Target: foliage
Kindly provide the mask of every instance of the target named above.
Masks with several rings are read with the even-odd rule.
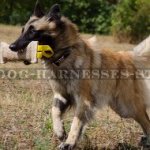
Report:
[[[43,0],[45,1],[40,1],[45,9],[49,11],[49,7],[55,3],[57,3],[61,4],[62,10],[64,15],[71,19],[72,21],[78,25],[81,32],[98,33],[104,34],[109,33],[111,24],[111,14],[114,8],[114,5],[105,0],[94,0],[90,1],[86,0],[58,0]],[[0,7],[0,21],[1,23],[14,24],[24,24],[28,18],[32,13],[35,1],[33,0],[0,0],[2,1]]]
[[[71,4],[70,5],[70,7],[66,7],[65,9],[65,13],[68,17],[67,13],[70,12],[69,14],[71,14],[69,17],[70,18],[76,23],[79,25],[81,31],[93,33],[102,33],[104,34],[109,33],[110,29],[111,21],[111,12],[113,11],[114,5],[113,5],[109,3],[105,0],[96,0],[90,1],[84,0],[80,1],[78,0],[74,0],[74,2],[70,3],[69,1],[67,2]],[[71,10],[70,8],[71,6]]]
[[[150,2],[147,0],[124,0],[122,1],[121,1],[113,15],[112,18],[112,31],[115,36],[116,37],[121,41],[128,40],[126,41],[133,42],[139,40],[143,40],[144,38],[150,34]]]
[[[81,32],[91,33],[108,34],[112,32],[120,41],[125,41],[131,42],[144,39],[148,35],[150,34],[150,4],[148,0],[94,0],[90,1],[86,0],[48,0],[39,0],[45,10],[49,11],[50,7],[55,3],[59,3],[61,6],[63,14],[73,21],[73,22],[77,24]],[[17,25],[15,24],[23,25],[28,19],[32,13],[36,0],[1,0],[0,11],[0,23],[10,24]]]

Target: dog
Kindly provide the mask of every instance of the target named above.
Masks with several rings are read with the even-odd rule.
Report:
[[[109,106],[122,117],[127,118],[132,118],[140,124],[143,130],[145,135],[140,142],[145,146],[150,146],[150,121],[146,110],[149,105],[149,90],[147,82],[144,80],[139,80],[135,78],[135,74],[138,68],[135,65],[135,59],[132,53],[125,52],[119,53],[109,50],[103,50],[97,51],[90,47],[80,36],[77,26],[61,14],[60,8],[58,4],[53,5],[50,10],[46,15],[41,8],[39,3],[37,1],[33,14],[23,28],[20,37],[15,42],[10,45],[10,49],[17,52],[20,49],[24,49],[32,41],[37,41],[43,45],[48,45],[54,50],[54,55],[50,58],[42,58],[50,78],[54,75],[58,77],[57,73],[61,70],[61,78],[55,78],[49,81],[53,92],[53,101],[52,112],[53,128],[55,133],[62,142],[59,146],[59,150],[70,150],[75,148],[86,124],[94,117],[95,111],[107,105]],[[74,115],[70,131],[67,137],[63,125],[62,116],[70,107],[74,107]],[[82,72],[80,77],[74,78],[74,76],[70,79],[70,71],[78,72]],[[123,79],[119,76],[127,76],[122,73],[122,69],[132,75]],[[108,74],[109,70],[113,76],[109,78]],[[102,71],[100,76],[98,70]]]
[[[14,52],[9,49],[9,44],[8,44],[4,42],[0,42],[0,64],[3,64],[9,61],[15,61],[24,60],[24,61],[25,64],[29,63],[27,64],[34,63],[32,64],[37,63],[36,53],[37,49],[37,42],[32,42],[23,50],[18,51],[18,53]]]

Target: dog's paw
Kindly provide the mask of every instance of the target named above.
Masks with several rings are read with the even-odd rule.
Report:
[[[5,64],[5,62],[4,61],[0,61],[0,64]]]
[[[147,137],[142,137],[140,142],[139,145],[144,147],[145,148],[150,148],[150,139]]]
[[[62,142],[59,146],[59,150],[73,150],[74,146],[69,144],[63,143]]]
[[[62,135],[63,136],[58,136],[58,139],[62,142],[63,142],[67,139],[67,135],[65,131]]]

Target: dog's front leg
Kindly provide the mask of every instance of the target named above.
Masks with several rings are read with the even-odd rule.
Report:
[[[71,129],[69,133],[68,137],[65,143],[61,143],[59,147],[60,150],[71,150],[75,147],[76,143],[82,132],[83,126],[84,128],[84,123],[79,117],[75,116],[72,123]]]
[[[54,94],[54,97],[52,111],[53,127],[55,133],[59,139],[60,141],[64,141],[66,138],[66,132],[65,132],[63,123],[62,116],[63,114],[70,104],[69,100],[70,101],[72,100],[68,99],[67,99],[62,96],[63,95],[56,93],[58,94]]]
[[[77,108],[75,116],[74,116],[70,131],[67,139],[65,143],[61,143],[59,147],[60,150],[70,150],[74,149],[78,141],[78,140],[82,133],[83,129],[85,125],[92,116],[92,112],[91,109],[89,109],[86,105],[85,107],[81,105],[81,107],[79,108]]]

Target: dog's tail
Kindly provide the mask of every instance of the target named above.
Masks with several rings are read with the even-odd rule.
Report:
[[[146,68],[150,68],[150,36],[147,37],[147,38],[140,43],[133,49],[133,53],[134,57],[137,67],[141,67],[144,68],[142,67]]]
[[[150,108],[150,76],[149,72],[150,64],[150,34],[148,37],[136,46],[133,50],[134,56],[136,57],[134,57],[136,61],[136,62],[141,69],[141,66],[143,70],[141,70],[141,72],[144,78],[144,86],[141,86],[144,88],[140,90],[143,90],[145,94],[144,95],[145,99],[145,103],[148,108]]]
[[[150,34],[148,37],[136,46],[133,50],[135,55],[145,57],[150,57]]]
[[[96,35],[93,36],[87,40],[87,41],[89,45],[92,49],[98,49],[99,45],[98,47],[98,39]]]

